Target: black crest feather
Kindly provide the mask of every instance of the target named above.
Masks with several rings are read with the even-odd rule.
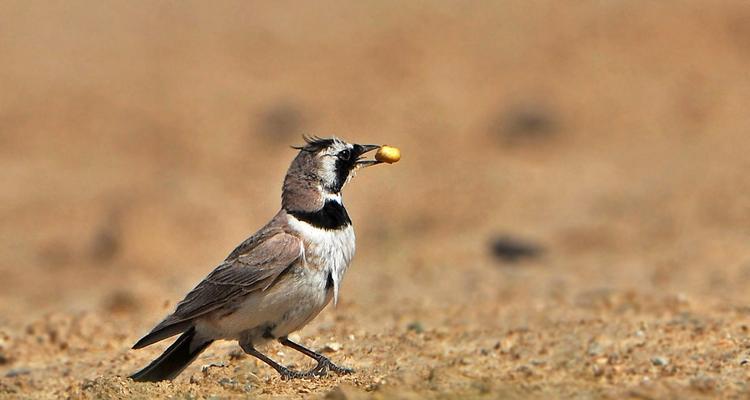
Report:
[[[302,146],[292,146],[292,148],[309,152],[316,152],[321,150],[330,146],[334,143],[334,139],[330,138],[321,138],[317,136],[311,136],[303,135],[303,139],[305,140],[306,144]]]

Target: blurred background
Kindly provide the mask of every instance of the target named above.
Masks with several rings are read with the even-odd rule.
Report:
[[[362,171],[344,193],[358,234],[358,254],[345,280],[340,307],[325,311],[301,336],[324,344],[331,337],[347,343],[339,356],[363,371],[354,387],[423,379],[423,369],[401,377],[392,364],[367,364],[359,346],[383,348],[383,341],[396,340],[382,355],[452,372],[417,390],[486,390],[469,385],[490,376],[560,383],[555,390],[605,382],[614,388],[672,375],[690,388],[697,372],[716,380],[710,390],[746,390],[721,380],[746,376],[733,361],[715,370],[700,369],[710,361],[682,358],[667,332],[656,348],[674,349],[666,366],[650,362],[660,354],[623,352],[618,343],[629,334],[688,315],[738,338],[746,321],[750,267],[750,112],[750,4],[743,1],[593,1],[403,2],[107,1],[35,2],[2,0],[0,8],[0,369],[12,378],[0,390],[47,390],[46,374],[65,376],[56,390],[73,387],[84,378],[127,373],[158,353],[158,349],[133,353],[126,350],[241,241],[266,222],[280,207],[280,184],[303,134],[340,137],[353,142],[398,145],[403,161]],[[632,376],[591,372],[596,358],[612,350],[639,366]],[[519,332],[532,332],[548,349],[532,358],[502,341]],[[431,335],[431,344],[404,351],[398,335]],[[419,352],[436,345],[450,348],[431,358]],[[560,327],[579,322],[582,330],[568,337]],[[728,359],[744,356],[741,344],[734,343]],[[579,356],[582,367],[554,368]],[[206,356],[225,360],[230,345]],[[695,340],[713,340],[707,327]],[[604,350],[588,354],[592,342]],[[371,339],[348,342],[347,335]],[[679,366],[667,376],[662,369]]]

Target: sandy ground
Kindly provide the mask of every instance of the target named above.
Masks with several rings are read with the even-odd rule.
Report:
[[[750,295],[746,289],[750,271],[750,112],[750,6],[745,2],[522,1],[442,2],[220,2],[0,2],[0,370],[0,398],[358,398],[738,398],[750,395]],[[340,136],[351,141],[400,145],[404,161],[361,172],[344,193],[358,236],[358,252],[343,285],[341,300],[298,334],[298,340],[357,370],[354,375],[288,382],[229,342],[216,343],[174,382],[139,384],[125,377],[157,356],[169,342],[132,352],[129,347],[163,317],[192,286],[278,210],[281,180],[303,133]],[[508,237],[539,248],[535,255],[510,262],[492,252],[497,240]],[[276,345],[265,351],[287,365],[305,369],[311,362]]]

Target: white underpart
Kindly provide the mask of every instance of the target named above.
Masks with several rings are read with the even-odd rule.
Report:
[[[288,214],[288,222],[290,227],[299,233],[304,242],[304,259],[308,266],[320,269],[325,272],[325,276],[331,275],[333,279],[334,299],[334,305],[337,305],[339,287],[344,275],[350,264],[355,252],[355,234],[351,225],[337,230],[328,230],[315,227]]]

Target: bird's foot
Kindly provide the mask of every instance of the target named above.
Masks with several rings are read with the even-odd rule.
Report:
[[[342,375],[350,374],[354,372],[354,370],[350,368],[338,366],[329,359],[324,357],[319,360],[317,365],[309,371],[303,372],[293,370],[286,367],[280,367],[278,370],[282,380],[301,379],[319,377],[325,377],[329,371]]]
[[[353,374],[354,370],[350,368],[338,366],[329,359],[325,357],[318,360],[318,365],[309,371],[308,373],[312,373],[316,376],[325,376],[329,370],[340,375]]]
[[[295,371],[285,367],[280,368],[278,371],[282,380],[289,380],[296,379],[311,378],[318,375],[313,374],[312,371],[304,372]]]

